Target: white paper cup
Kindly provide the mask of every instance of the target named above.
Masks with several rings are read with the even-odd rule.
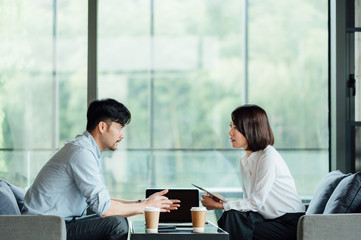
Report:
[[[158,233],[158,229],[146,229],[146,233]]]
[[[206,218],[207,209],[203,207],[192,207],[191,210],[192,220],[193,232],[198,233],[203,233],[204,231],[205,224]]]
[[[158,233],[158,226],[159,222],[160,210],[159,208],[151,207],[146,207],[144,211],[145,216],[146,230],[147,233]]]

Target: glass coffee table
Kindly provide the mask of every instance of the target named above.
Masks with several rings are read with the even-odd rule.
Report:
[[[168,228],[170,229],[165,228],[159,229],[159,233],[151,234],[146,233],[145,225],[145,221],[130,221],[130,240],[145,240],[143,239],[152,240],[182,240],[186,239],[193,240],[228,240],[229,236],[227,232],[224,231],[214,224],[208,221],[205,227],[205,233],[192,233],[192,227],[188,226],[181,226],[174,228]]]

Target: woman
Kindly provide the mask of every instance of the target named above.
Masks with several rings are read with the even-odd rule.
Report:
[[[245,105],[235,109],[232,113],[231,117],[232,121],[229,133],[233,148],[243,148],[247,153],[240,159],[240,168],[242,181],[243,195],[243,199],[235,201],[228,201],[220,196],[225,201],[218,201],[209,195],[203,195],[202,203],[208,210],[219,209],[224,209],[225,211],[217,223],[220,227],[229,233],[230,240],[239,239],[257,239],[284,240],[296,239],[298,219],[304,214],[305,208],[300,198],[297,193],[294,181],[286,164],[278,152],[273,146],[274,142],[274,137],[266,112],[261,108],[255,105]]]

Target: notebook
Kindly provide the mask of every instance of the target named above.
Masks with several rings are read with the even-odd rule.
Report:
[[[189,227],[187,226],[192,226],[192,222],[190,208],[199,206],[199,189],[188,189],[184,188],[182,189],[168,189],[169,191],[165,196],[171,199],[177,199],[181,201],[180,206],[177,210],[173,210],[169,212],[161,212],[160,214],[159,225],[165,225],[184,226]],[[151,188],[146,190],[146,197],[148,197],[154,193],[164,189],[160,189]]]

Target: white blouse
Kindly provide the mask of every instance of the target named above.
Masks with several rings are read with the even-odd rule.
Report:
[[[236,201],[231,201],[223,204],[224,209],[227,211],[231,209],[242,211],[252,211],[260,213],[265,219],[274,219],[288,213],[304,212],[305,208],[300,198],[297,193],[294,180],[286,164],[281,156],[274,147],[268,146],[266,149],[251,153],[249,157],[246,153],[241,159],[240,164],[243,192],[243,199]]]

